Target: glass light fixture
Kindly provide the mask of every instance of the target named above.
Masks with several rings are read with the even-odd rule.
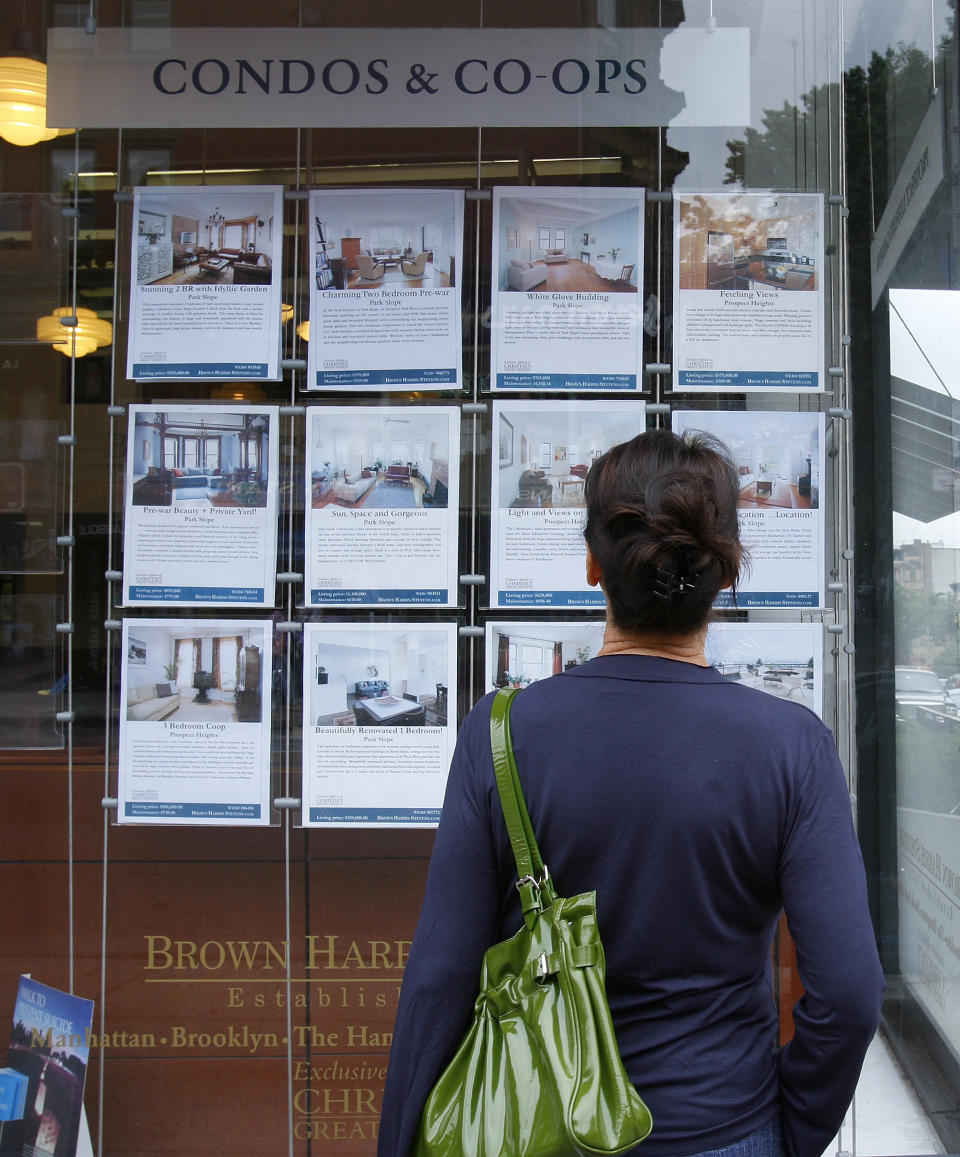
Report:
[[[281,313],[281,323],[285,324],[293,318],[294,310],[294,306],[287,303],[281,303],[280,309]]]
[[[74,353],[79,358],[112,342],[112,324],[98,317],[94,311],[80,306],[75,310],[68,307],[59,307],[50,314],[38,319],[36,330],[38,340],[49,343],[68,358]],[[74,317],[78,320],[76,326],[63,326],[60,319]]]
[[[46,128],[47,65],[43,62],[24,56],[8,56],[0,58],[0,137],[15,145],[28,146],[74,132],[70,129]]]
[[[309,330],[310,324],[309,319],[300,323],[296,328],[296,335],[305,341],[309,341]]]

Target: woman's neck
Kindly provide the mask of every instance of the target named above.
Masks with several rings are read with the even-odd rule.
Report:
[[[706,626],[691,635],[670,635],[662,633],[635,633],[623,631],[608,620],[605,627],[603,644],[597,657],[618,654],[637,654],[670,659],[706,667],[710,665],[705,655]]]

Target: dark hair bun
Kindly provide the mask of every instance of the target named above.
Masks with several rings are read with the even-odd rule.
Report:
[[[655,430],[613,448],[592,466],[585,485],[587,512],[585,539],[601,572],[613,622],[623,630],[690,634],[704,626],[719,589],[737,579],[742,553],[738,532],[737,505],[740,482],[725,446],[705,433],[680,437],[667,430]]]

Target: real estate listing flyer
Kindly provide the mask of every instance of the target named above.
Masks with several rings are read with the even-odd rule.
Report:
[[[124,604],[143,606],[274,606],[278,473],[278,408],[267,406],[151,405],[134,403],[129,407],[124,534]]]
[[[196,187],[147,187],[134,190],[127,378],[141,380],[280,379],[281,276],[283,193],[281,186],[200,186]]]
[[[485,625],[485,689],[489,691],[503,687],[524,687],[535,681],[564,672],[585,663],[597,655],[603,643],[604,623],[602,619],[581,621],[487,621]]]
[[[492,439],[495,466],[492,470],[490,607],[604,607],[603,593],[586,583],[583,529],[585,515],[584,494],[586,475],[593,462],[613,446],[633,438],[645,429],[645,404],[639,400],[562,402],[526,401],[494,402]]]
[[[685,193],[674,197],[674,264],[673,387],[678,392],[824,391],[824,284],[823,197],[818,193]]]
[[[492,388],[499,390],[585,391],[635,391],[642,386],[643,188],[511,187],[493,189]]]
[[[306,586],[310,605],[403,606],[456,607],[458,574],[459,409],[455,407],[330,407],[308,407],[306,492]]]
[[[5,1154],[34,1154],[38,1157],[71,1156],[77,1153],[83,1110],[83,1095],[90,1050],[94,1001],[43,984],[28,975],[21,975],[18,986],[6,1065],[27,1082],[23,1097],[23,1111],[15,1119],[19,1129],[20,1144],[2,1148]]]
[[[303,822],[305,826],[430,828],[438,822],[456,734],[456,623],[308,623],[304,625],[303,708]]]
[[[118,793],[120,823],[237,826],[267,825],[270,821],[270,708],[273,622],[269,620],[160,619],[128,618],[123,622]]]
[[[342,391],[361,390],[393,391],[458,389],[461,385],[461,298],[464,192],[451,189],[343,189],[312,192],[310,200],[310,319],[307,380],[309,389]]]
[[[823,627],[818,623],[710,622],[704,651],[708,660],[727,680],[762,691],[775,697],[803,704],[822,717],[823,707]]]
[[[729,590],[721,590],[715,606],[726,608],[810,608],[824,605],[824,532],[822,482],[822,461],[825,431],[824,415],[818,412],[748,411],[674,411],[671,419],[675,433],[699,429],[715,436],[727,445],[738,472],[740,488],[738,506],[741,539],[749,557],[734,594]]]

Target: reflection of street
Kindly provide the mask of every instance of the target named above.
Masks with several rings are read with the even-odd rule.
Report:
[[[930,812],[960,816],[960,720],[941,711],[919,707],[915,720],[899,719],[896,726],[896,754],[898,773],[898,803],[902,806]]]
[[[0,715],[0,748],[63,747],[63,736],[58,732],[55,715],[62,707],[63,694],[40,694],[57,688],[57,672],[53,648],[33,648],[13,654],[17,649],[8,647],[0,650],[0,694],[3,704],[3,711]]]

